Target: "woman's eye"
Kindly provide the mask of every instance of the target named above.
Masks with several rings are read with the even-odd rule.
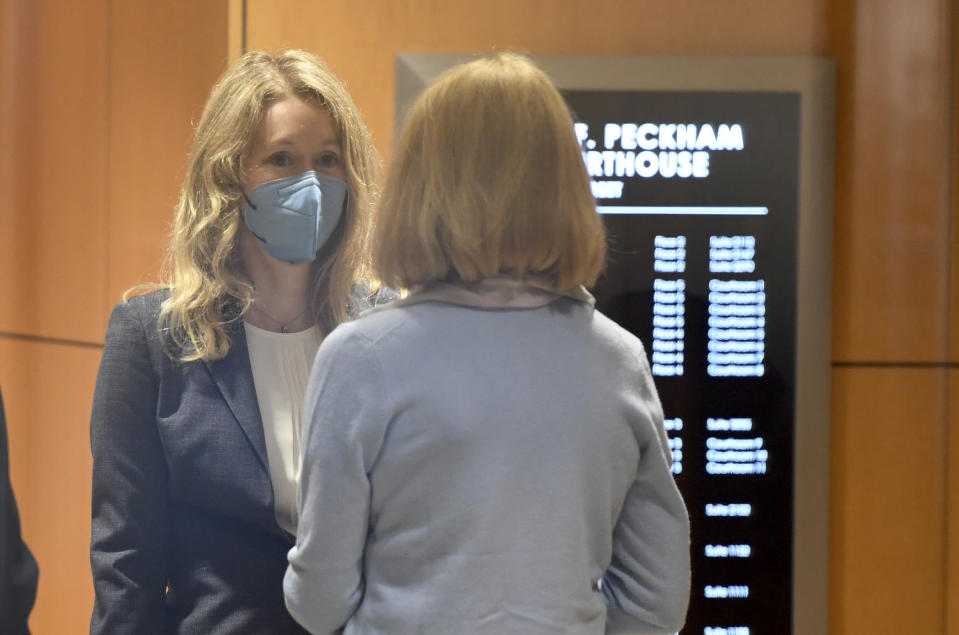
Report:
[[[280,152],[272,155],[268,158],[268,162],[272,165],[279,167],[285,167],[289,166],[292,162],[291,158],[288,154],[284,152]]]
[[[331,168],[335,166],[339,163],[339,157],[334,153],[325,153],[319,157],[318,162],[319,166],[325,168]]]

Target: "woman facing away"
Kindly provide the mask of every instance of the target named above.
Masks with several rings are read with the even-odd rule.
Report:
[[[321,345],[308,386],[299,529],[284,582],[287,606],[295,618],[313,633],[382,634],[591,634],[607,632],[674,633],[684,622],[690,585],[688,515],[672,476],[661,407],[641,341],[598,312],[584,286],[594,283],[605,258],[605,238],[567,107],[548,77],[523,56],[501,54],[456,67],[430,86],[414,104],[399,141],[373,233],[373,267],[385,283],[412,291],[408,297],[337,328]]]
[[[110,634],[189,633],[302,633],[283,605],[282,578],[297,527],[296,490],[300,467],[302,404],[310,367],[322,337],[369,301],[354,286],[363,274],[368,212],[379,164],[368,133],[346,89],[319,58],[300,50],[276,54],[246,53],[228,69],[213,88],[197,128],[169,245],[170,276],[163,288],[118,304],[111,317],[96,386],[91,423],[93,470],[91,563],[96,597],[90,632]]]

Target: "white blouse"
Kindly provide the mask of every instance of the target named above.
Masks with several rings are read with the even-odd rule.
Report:
[[[278,333],[265,330],[244,321],[255,389],[264,430],[268,462],[274,495],[276,519],[281,527],[295,535],[297,526],[297,489],[299,480],[302,442],[302,414],[304,397],[314,358],[323,337],[317,326],[297,333]]]

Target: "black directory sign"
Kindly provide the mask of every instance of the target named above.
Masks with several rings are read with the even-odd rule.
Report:
[[[570,107],[597,203],[609,235],[608,267],[593,291],[598,308],[643,340],[664,410],[673,459],[673,474],[691,513],[692,589],[684,634],[710,635],[807,634],[827,632],[828,500],[828,410],[831,254],[831,63],[812,58],[736,59],[541,56],[534,59],[556,79]],[[398,59],[397,115],[422,84],[467,56],[411,55]]]
[[[797,93],[749,93],[621,91],[566,91],[594,191],[609,234],[611,247],[608,267],[594,291],[599,309],[643,339],[663,404],[673,456],[673,471],[691,516],[693,588],[685,633],[789,633],[791,629],[794,396],[797,226],[800,98]]]

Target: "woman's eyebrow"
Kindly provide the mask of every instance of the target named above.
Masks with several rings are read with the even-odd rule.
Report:
[[[296,146],[295,136],[285,136],[268,140],[265,145],[266,147],[271,148],[277,146]],[[334,137],[321,139],[319,145],[324,148],[341,148],[341,145],[338,139]]]

